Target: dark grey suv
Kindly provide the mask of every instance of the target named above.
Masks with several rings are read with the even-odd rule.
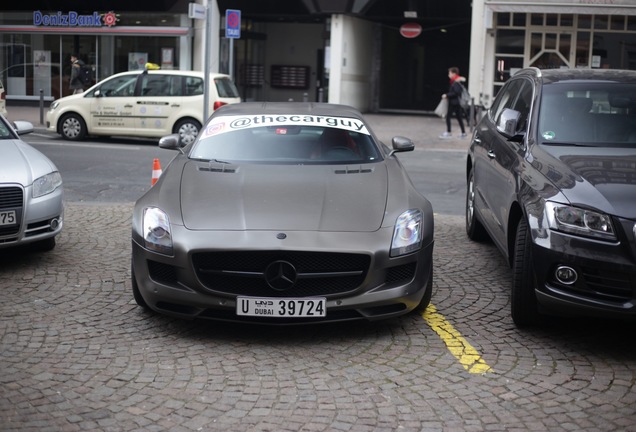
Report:
[[[467,160],[466,228],[469,239],[478,240],[490,237],[506,258],[513,271],[511,298],[512,318],[517,325],[535,324],[542,313],[631,318],[636,316],[636,71],[598,70],[540,70],[531,68],[522,70],[511,78],[499,92],[487,114],[480,122],[472,138]]]

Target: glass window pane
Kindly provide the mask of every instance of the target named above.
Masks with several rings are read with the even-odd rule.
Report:
[[[546,25],[549,26],[558,26],[559,23],[557,14],[547,14],[546,19]]]
[[[578,32],[577,35],[576,60],[576,67],[589,67],[589,58],[590,36],[590,32]]]
[[[611,29],[614,30],[624,30],[625,26],[625,16],[620,16],[616,15],[611,17]]]
[[[526,25],[526,14],[524,13],[514,13],[513,16],[513,26],[518,27],[525,27]]]
[[[578,27],[584,29],[590,29],[591,27],[591,16],[589,15],[579,15],[578,18]]]
[[[532,58],[539,54],[543,49],[543,34],[541,33],[533,33],[531,34],[531,38],[530,57]]]
[[[539,14],[533,13],[531,16],[531,25],[542,26],[544,25],[544,14]]]
[[[595,15],[594,18],[594,28],[597,29],[606,29],[608,28],[608,24],[609,18],[607,15]]]
[[[569,59],[570,55],[571,45],[571,40],[572,38],[570,34],[561,34],[560,36],[559,47],[559,51],[562,55],[564,58]]]
[[[557,48],[557,34],[555,33],[546,33],[545,36],[545,49],[548,49],[553,50]]]
[[[496,49],[495,47],[497,53],[515,54],[524,54],[525,30],[497,30]]]
[[[628,19],[627,30],[632,31],[636,31],[636,16],[629,16]]]
[[[508,13],[496,13],[496,23],[498,27],[502,27],[502,26],[506,27],[510,26],[510,14]]]
[[[560,16],[560,25],[563,27],[572,27],[574,23],[574,15],[570,14],[564,14]]]

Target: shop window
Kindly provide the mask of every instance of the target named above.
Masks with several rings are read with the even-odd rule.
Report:
[[[516,27],[525,27],[526,25],[526,14],[524,13],[514,13],[513,16],[513,26]]]
[[[602,30],[608,29],[609,16],[605,15],[595,15],[594,18],[594,28],[597,29],[604,29]]]
[[[632,31],[636,31],[636,16],[628,16],[627,19],[628,20],[627,25],[627,30]]]
[[[544,26],[544,14],[533,13],[532,15],[531,13],[531,25],[534,26]]]
[[[592,16],[588,15],[579,15],[578,18],[578,27],[582,29],[591,29]]]
[[[618,30],[623,31],[625,28],[625,16],[620,16],[616,15],[611,17],[611,29],[614,30]]]
[[[556,14],[547,14],[546,17],[546,26],[558,26],[559,22],[558,15]]]
[[[525,30],[497,30],[496,47],[495,49],[497,53],[514,54],[524,54],[525,36]]]
[[[564,14],[560,15],[560,26],[565,27],[573,27],[574,23],[574,15],[570,14]]]
[[[588,67],[589,65],[590,34],[589,32],[578,32],[577,35],[576,60],[576,67]]]
[[[497,13],[496,16],[496,23],[498,27],[509,27],[510,25],[510,13]]]

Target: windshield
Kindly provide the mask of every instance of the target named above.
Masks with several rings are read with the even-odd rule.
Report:
[[[339,118],[330,118],[308,115],[277,115],[275,116],[225,117],[214,118],[204,129],[200,138],[190,153],[190,158],[202,160],[224,162],[314,164],[349,164],[372,163],[382,159],[379,150],[364,124],[359,119]]]
[[[550,145],[613,146],[628,147],[636,147],[636,84],[593,81],[579,82],[544,84],[539,115],[539,134],[540,142]]]

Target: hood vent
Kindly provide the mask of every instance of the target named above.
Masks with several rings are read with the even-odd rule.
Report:
[[[211,162],[207,165],[199,165],[198,168],[199,171],[203,171],[223,173],[236,173],[238,169],[236,166],[231,165],[224,163]]]
[[[347,166],[343,169],[335,169],[334,172],[336,174],[357,174],[366,173],[370,173],[374,170],[371,168],[364,168],[360,165],[361,166],[351,167]]]

